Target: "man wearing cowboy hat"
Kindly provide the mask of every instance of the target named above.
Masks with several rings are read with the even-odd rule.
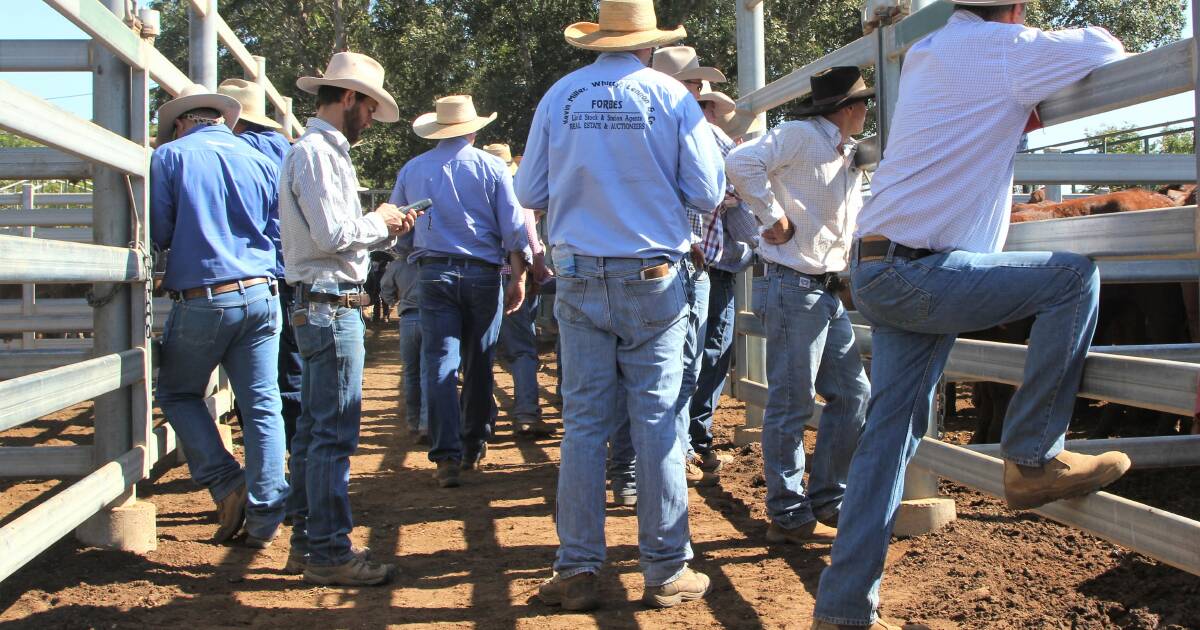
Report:
[[[1122,45],[1100,27],[1047,32],[1023,26],[1025,7],[1021,0],[954,0],[958,6],[944,27],[915,44],[907,54],[886,152],[872,183],[873,195],[860,214],[850,262],[855,305],[872,324],[872,396],[863,433],[851,465],[830,566],[823,572],[816,601],[814,629],[848,626],[895,627],[877,620],[878,590],[907,465],[922,438],[936,387],[957,334],[1035,316],[1023,380],[1009,408],[1002,444],[1006,498],[1012,509],[1029,509],[1062,498],[1091,492],[1119,478],[1130,465],[1127,457],[1116,452],[1093,457],[1063,451],[1063,442],[1096,320],[1098,280],[1095,264],[1081,255],[1044,252],[1001,253],[1008,231],[1015,149],[1037,103],[1103,65],[1124,57]]]
[[[486,441],[492,434],[493,357],[502,316],[513,312],[522,305],[529,244],[524,212],[516,198],[507,164],[472,145],[478,131],[496,119],[497,115],[479,116],[469,95],[455,95],[437,99],[435,111],[416,118],[412,129],[421,138],[439,140],[437,147],[408,161],[398,172],[391,202],[402,205],[430,198],[434,207],[417,226],[411,259],[420,265],[421,293],[422,359],[432,443],[428,458],[437,464],[436,479],[441,487],[457,487],[459,469],[474,470],[486,453]],[[500,268],[507,260],[513,275],[502,295],[500,288]],[[461,399],[457,388],[460,370],[463,382]]]
[[[238,119],[240,108],[236,100],[193,84],[158,110],[158,142],[150,164],[151,226],[154,245],[169,252],[164,285],[174,300],[163,338],[156,400],[184,445],[193,478],[209,490],[218,507],[219,527],[213,541],[222,543],[236,535],[245,523],[247,545],[262,548],[269,544],[283,519],[288,486],[284,476],[284,432],[277,379],[280,307],[276,295],[276,244],[278,231],[278,169],[266,157],[234,138],[228,126]],[[225,449],[204,401],[210,375],[218,365],[226,369],[242,409],[246,454],[246,471]]]
[[[231,97],[241,105],[241,114],[236,121],[226,121],[237,136],[264,155],[280,169],[291,144],[280,131],[282,126],[265,115],[265,92],[260,85],[241,79],[227,79],[218,86],[218,93]],[[302,364],[290,318],[285,316],[282,321],[278,358],[278,378],[285,435],[285,448],[289,449],[301,408],[301,394]],[[282,312],[288,312],[293,302],[293,290],[285,281],[279,284],[279,299]],[[285,278],[282,246],[277,240],[275,244],[277,260],[276,278]]]
[[[369,251],[393,246],[396,237],[411,230],[416,216],[387,203],[363,216],[358,193],[358,179],[348,151],[372,121],[397,122],[398,107],[383,86],[384,70],[376,60],[356,52],[335,53],[322,77],[300,77],[297,87],[316,96],[317,115],[307,120],[306,131],[285,158],[280,180],[281,225],[287,280],[296,290],[293,318],[297,343],[303,359],[302,408],[289,461],[293,491],[287,506],[293,521],[292,546],[285,571],[302,572],[306,581],[320,584],[375,585],[389,580],[394,565],[370,562],[365,553],[353,550],[348,536],[353,526],[348,495],[349,461],[358,444],[364,358],[363,283],[367,276]]]
[[[686,565],[690,557],[682,429],[677,406],[683,371],[682,355],[689,311],[681,262],[691,243],[685,202],[699,208],[715,208],[723,196],[725,183],[715,144],[696,101],[679,82],[646,67],[655,46],[672,43],[685,36],[685,29],[659,30],[651,0],[600,0],[598,23],[576,23],[563,33],[571,45],[601,53],[595,62],[564,77],[547,92],[536,110],[517,183],[518,195],[524,207],[548,209],[549,238],[558,277],[555,309],[562,343],[564,431],[557,499],[558,550],[554,577],[538,589],[542,601],[576,611],[598,605],[596,574],[604,563],[604,446],[622,414],[612,412],[614,389],[623,387],[637,456],[639,547],[645,584],[643,601],[652,606],[670,606],[705,596],[710,580]]]
[[[540,369],[540,362],[536,346],[536,330],[535,321],[540,304],[539,296],[541,285],[551,275],[545,263],[545,250],[537,232],[537,217],[533,210],[525,208],[524,213],[527,236],[533,258],[524,302],[515,312],[504,315],[499,332],[497,350],[512,374],[514,385],[514,400],[512,412],[516,432],[520,435],[553,435],[554,428],[542,419],[537,376]],[[484,146],[482,150],[503,160],[514,176],[517,170],[508,144],[499,143]],[[511,269],[504,267],[500,272],[505,285],[511,281]],[[499,410],[493,407],[493,424]]]
[[[757,251],[766,264],[767,289],[763,315],[770,351],[767,356],[768,399],[764,414],[762,442],[769,522],[767,540],[774,543],[831,543],[834,537],[847,471],[864,419],[870,388],[847,313],[837,293],[836,274],[846,268],[855,219],[861,207],[862,172],[854,165],[855,135],[862,132],[872,88],[867,88],[857,67],[834,67],[813,75],[804,119],[785,123],[734,149],[726,160],[727,175],[764,226],[769,226]],[[807,489],[804,484],[805,458],[803,439],[805,426],[815,412],[815,393],[825,398]]]

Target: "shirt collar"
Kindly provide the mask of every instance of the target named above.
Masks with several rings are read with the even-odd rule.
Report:
[[[635,63],[640,66],[645,67],[645,66],[637,56],[632,52],[620,51],[618,52],[604,52],[599,55],[597,61],[630,61]]]
[[[983,18],[970,11],[962,10],[955,10],[947,23],[981,23],[985,21]]]
[[[325,136],[328,142],[338,148],[348,156],[350,145],[343,133],[319,117],[310,117],[306,124],[306,130],[318,132]]]
[[[449,138],[440,140],[436,148],[442,149],[442,148],[454,150],[456,152],[467,146],[469,143],[465,136],[458,136],[460,137]]]
[[[214,124],[210,125],[198,125],[193,127],[178,138],[186,137],[195,133],[220,133],[223,131],[231,133],[233,132],[224,124]]]

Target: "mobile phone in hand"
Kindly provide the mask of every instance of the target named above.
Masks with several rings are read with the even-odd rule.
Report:
[[[432,206],[432,200],[427,198],[411,204],[398,208],[407,214],[428,209]]]

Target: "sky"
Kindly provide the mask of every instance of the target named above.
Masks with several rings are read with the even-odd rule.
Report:
[[[1029,139],[1029,147],[1036,147],[1083,138],[1088,130],[1095,130],[1103,127],[1132,124],[1138,127],[1194,117],[1194,97],[1191,91],[1178,95],[1032,132]],[[57,106],[80,116],[91,118],[91,75],[87,73],[0,73],[0,79],[48,100]],[[15,4],[22,19],[0,20],[0,39],[84,39],[86,35],[41,0],[8,0]],[[1191,37],[1190,7],[1185,13],[1188,19],[1182,37]]]

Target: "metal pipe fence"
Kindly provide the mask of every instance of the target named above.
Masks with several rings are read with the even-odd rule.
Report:
[[[141,36],[124,0],[43,0],[88,35],[91,41],[0,41],[0,71],[38,72],[93,71],[93,122],[79,118],[7,82],[0,80],[0,128],[45,145],[41,148],[0,150],[0,180],[93,179],[93,193],[35,195],[30,185],[17,194],[0,192],[0,283],[25,284],[21,300],[0,301],[0,334],[21,334],[23,343],[39,332],[95,330],[90,349],[76,340],[37,340],[34,349],[0,351],[0,393],[0,432],[89,400],[94,400],[94,440],[92,445],[64,447],[0,447],[0,477],[83,477],[0,530],[0,581],[73,530],[86,544],[136,549],[130,528],[114,526],[117,510],[136,508],[135,483],[148,475],[152,465],[177,449],[170,425],[154,426],[151,400],[152,356],[151,335],[155,326],[148,213],[150,80],[174,96],[195,81],[216,89],[216,48],[220,40],[246,69],[247,76],[263,85],[290,137],[303,130],[290,112],[290,99],[282,97],[266,77],[264,60],[251,55],[216,12],[216,0],[192,0],[194,32],[189,78]],[[90,299],[35,301],[33,284],[93,283]],[[233,402],[226,378],[215,373],[207,402],[214,417],[226,414]],[[153,520],[137,536],[153,532]],[[46,209],[38,205],[75,206]]]
[[[1104,282],[1194,282],[1200,279],[1200,243],[1197,239],[1197,207],[1189,207],[1026,223],[1011,226],[1007,250],[1066,250],[1097,258]],[[811,75],[836,65],[875,66],[879,136],[884,138],[893,114],[903,55],[912,44],[943,25],[954,9],[948,2],[938,2],[888,24],[842,48],[762,87],[743,83],[738,108],[758,114],[808,94]],[[1195,89],[1197,81],[1197,42],[1190,38],[1103,67],[1040,104],[1042,123],[1049,126]],[[1195,405],[1200,367],[1194,345],[1180,346],[1144,346],[1124,349],[1094,348],[1087,358],[1080,396],[1191,416]],[[1074,526],[1194,574],[1200,574],[1200,523],[1101,492],[1079,499],[1053,503],[1036,511],[1046,517]],[[1196,183],[1198,155],[1089,155],[1052,153],[1016,155],[1016,183],[1068,184],[1087,183]],[[943,477],[1003,497],[1002,466],[991,447],[963,448],[940,442],[936,422],[932,422],[913,463],[916,470],[906,480],[905,499],[936,496],[936,478]],[[740,443],[757,439],[768,390],[762,366],[767,351],[761,322],[742,299],[737,303],[735,396],[747,404],[746,425],[736,434]],[[1019,384],[1027,346],[960,339],[954,346],[946,370],[949,380],[980,380]],[[1200,464],[1195,438],[1120,440],[1070,445],[1086,452],[1098,447],[1128,451],[1144,468]],[[739,73],[762,72],[763,33],[740,26],[753,18],[739,1]],[[887,149],[876,137],[860,145],[858,166],[872,171]],[[863,356],[870,355],[870,328],[858,320],[854,328]],[[747,271],[738,278],[738,297],[748,296],[753,280]],[[1193,6],[1193,19],[1200,18],[1200,8]]]

